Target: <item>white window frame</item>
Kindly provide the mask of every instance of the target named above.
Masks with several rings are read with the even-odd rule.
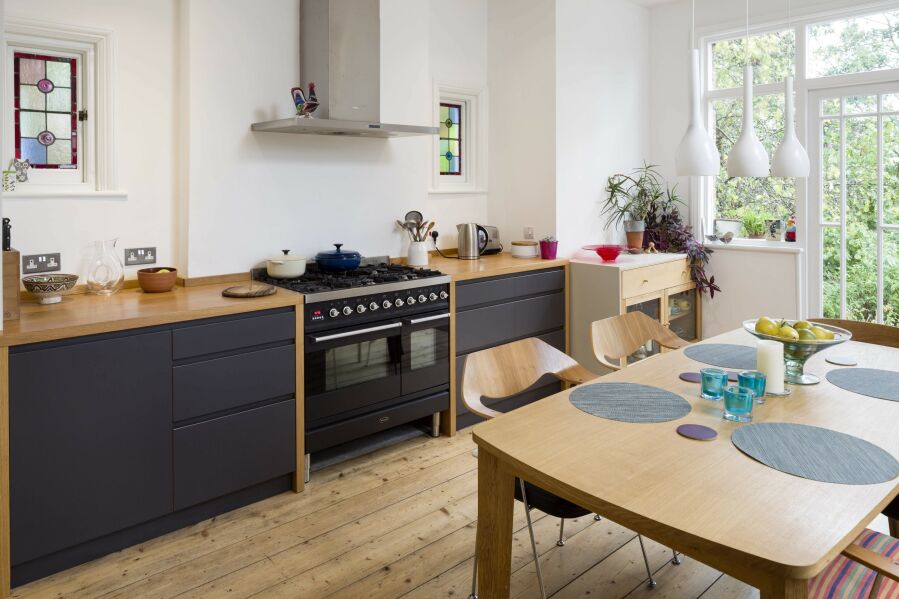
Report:
[[[74,170],[52,170],[34,169],[29,172],[29,183],[19,185],[15,192],[3,194],[5,199],[28,198],[71,198],[97,196],[106,197],[125,197],[125,192],[117,189],[117,176],[114,141],[114,58],[115,36],[113,31],[91,28],[79,27],[7,15],[4,24],[4,46],[7,71],[3,83],[3,105],[2,117],[5,123],[12,123],[14,116],[12,80],[13,53],[20,50],[29,51],[34,50],[51,55],[76,55],[80,60],[78,94],[79,98],[78,109],[88,111],[88,121],[79,122],[78,156],[79,164],[76,178]],[[4,127],[0,157],[5,169],[14,157],[14,132],[12,127]]]
[[[441,103],[461,104],[462,108],[462,133],[463,147],[461,161],[462,175],[445,176],[440,174],[439,157],[439,136],[434,136],[432,148],[432,171],[431,194],[465,194],[486,193],[486,158],[487,154],[486,139],[487,120],[485,108],[487,104],[486,91],[482,89],[472,89],[435,81],[433,101],[434,111],[433,122],[439,123]]]
[[[864,4],[848,9],[824,11],[807,10],[797,11],[789,21],[785,18],[772,19],[749,27],[750,36],[793,28],[796,48],[794,75],[795,119],[797,135],[805,147],[808,143],[807,124],[808,98],[810,91],[899,80],[899,69],[887,69],[865,73],[857,73],[825,77],[807,78],[807,27],[833,20],[899,9],[899,2],[891,0]],[[698,33],[701,59],[703,112],[709,132],[714,132],[712,103],[715,99],[742,97],[742,88],[712,89],[712,46],[715,42],[743,37],[746,33],[745,22],[734,22],[726,25],[700,29]],[[809,216],[813,213],[809,210],[807,179],[796,179],[796,213],[799,229],[798,242],[779,242],[737,239],[731,243],[753,248],[780,249],[795,251],[808,249]],[[690,196],[694,230],[709,232],[713,230],[715,215],[715,177],[704,177]],[[754,85],[754,96],[785,92],[782,82]]]

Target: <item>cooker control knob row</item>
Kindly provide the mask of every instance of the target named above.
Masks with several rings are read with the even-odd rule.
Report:
[[[413,305],[417,302],[416,301],[414,297],[410,295],[411,296],[407,297],[406,302],[407,305]]]
[[[404,301],[401,299],[399,298],[395,300],[394,304],[397,308],[401,307],[405,305]]]
[[[430,302],[431,301],[436,301],[438,298],[437,294],[433,292],[432,291],[429,295]]]
[[[350,306],[345,306],[343,309],[343,314],[348,316],[348,315],[352,314],[353,310]]]
[[[392,307],[393,305],[391,301],[385,299],[382,304],[382,305],[384,309],[388,309]]]
[[[448,293],[445,291],[440,291],[439,296],[440,300],[444,300],[448,298]]]
[[[369,310],[374,311],[376,311],[379,307],[379,305],[375,301],[371,302],[369,306]]]
[[[418,301],[419,303],[423,303],[427,302],[427,297],[423,294],[422,294],[418,296]]]
[[[339,316],[339,311],[335,308],[331,308],[329,312],[329,316],[332,318],[337,318],[335,317]]]
[[[356,311],[358,314],[362,314],[366,312],[367,308],[364,305],[360,304],[356,306]]]

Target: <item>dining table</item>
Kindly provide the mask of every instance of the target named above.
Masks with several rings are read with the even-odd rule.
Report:
[[[731,434],[744,424],[722,419],[722,402],[701,399],[699,385],[679,379],[679,374],[706,367],[678,350],[661,353],[585,384],[627,382],[657,387],[678,394],[691,404],[690,413],[676,420],[654,423],[631,423],[597,417],[572,406],[569,389],[477,425],[472,434],[478,448],[478,596],[482,599],[509,598],[515,480],[516,476],[759,589],[762,599],[796,599],[808,597],[808,581],[835,559],[899,492],[899,478],[875,484],[839,484],[820,482],[781,472],[752,459],[732,445]],[[899,349],[851,341],[814,354],[804,369],[821,376],[821,383],[806,386],[790,385],[791,395],[767,398],[764,404],[755,405],[751,421],[797,423],[830,429],[864,439],[899,459],[899,402],[856,394],[833,385],[824,377],[829,370],[842,367],[825,362],[827,354],[851,354],[861,367],[899,371]],[[712,441],[691,440],[676,433],[677,426],[688,423],[708,426],[718,432]],[[756,346],[756,339],[742,328],[700,342]]]

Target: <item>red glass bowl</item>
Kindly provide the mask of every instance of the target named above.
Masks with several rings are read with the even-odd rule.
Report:
[[[618,245],[589,245],[583,247],[584,250],[593,251],[605,262],[614,262],[623,250],[622,246]]]

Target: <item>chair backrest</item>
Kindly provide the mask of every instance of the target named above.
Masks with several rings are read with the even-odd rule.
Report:
[[[593,379],[596,375],[583,368],[572,358],[538,338],[529,338],[469,354],[465,359],[462,378],[462,399],[469,411],[488,419],[501,414],[483,404],[483,398],[501,399],[515,395],[527,389],[545,375],[552,375],[561,381],[577,384]]]
[[[668,348],[678,348],[690,344],[666,328],[658,321],[639,311],[634,311],[600,320],[592,323],[592,341],[594,353],[597,360],[610,368],[617,370],[625,366],[627,358],[651,339]],[[619,362],[617,364],[609,359]]]
[[[813,318],[809,321],[840,327],[850,331],[856,341],[892,347],[899,347],[899,327],[881,324],[850,320],[819,318]]]

